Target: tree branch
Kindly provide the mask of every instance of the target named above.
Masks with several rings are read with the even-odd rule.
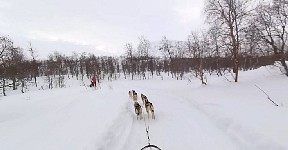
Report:
[[[260,90],[267,96],[268,100],[269,100],[276,106],[280,106],[274,102],[264,90],[263,90],[255,84],[256,87]]]

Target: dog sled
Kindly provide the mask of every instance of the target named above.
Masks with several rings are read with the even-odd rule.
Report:
[[[154,145],[149,145],[151,144],[148,145],[143,147],[141,150],[149,150],[147,149],[154,150],[161,150],[158,146]]]

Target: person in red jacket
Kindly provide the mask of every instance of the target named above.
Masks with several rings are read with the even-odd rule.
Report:
[[[97,79],[96,81],[96,76],[94,75],[91,80],[92,86],[95,86],[96,88],[96,83]]]

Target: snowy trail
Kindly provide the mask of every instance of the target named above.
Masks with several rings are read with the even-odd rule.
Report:
[[[139,126],[143,125],[142,129],[144,130],[142,132],[140,131],[136,133],[137,136],[141,136],[145,138],[145,133],[144,126],[140,120],[136,120],[136,117],[134,111],[133,101],[129,98],[128,94],[129,88],[128,86],[123,86],[123,83],[117,84],[111,83],[113,84],[107,83],[109,84],[104,85],[112,89],[118,93],[120,93],[119,94],[118,98],[120,98],[124,99],[124,104],[116,118],[110,125],[104,134],[103,133],[104,136],[99,145],[96,149],[99,150],[126,149],[127,145],[130,145],[131,137],[135,135],[136,128],[139,128]],[[139,139],[137,142],[141,143],[146,144],[145,140],[141,141],[143,139]],[[141,150],[141,146],[136,148]]]
[[[129,135],[130,134],[133,122],[132,117],[133,117],[128,105],[126,104],[122,109],[121,111],[109,127],[105,134],[104,133],[102,138],[100,142],[97,143],[97,150],[114,149],[119,149],[125,145]],[[118,140],[121,139],[123,140]]]
[[[156,120],[148,119],[146,111],[143,111],[147,126],[149,126],[150,143],[158,146],[163,149],[208,149],[220,149],[218,150],[245,149],[251,150],[258,149],[265,149],[269,150],[274,149],[284,150],[285,148],[268,139],[266,139],[259,134],[250,130],[233,119],[228,117],[223,113],[221,117],[210,114],[188,94],[181,90],[176,90],[158,89],[157,85],[153,85],[153,82],[146,81],[148,84],[127,83],[124,87],[122,84],[118,86],[127,93],[128,90],[135,89],[139,95],[143,92],[153,104],[155,109]],[[140,149],[149,143],[145,131],[146,129],[144,120],[135,120],[135,113],[133,121],[128,139],[125,145],[122,149],[129,150]],[[133,114],[134,112],[132,99],[130,109]],[[142,102],[138,96],[140,104]],[[124,138],[127,139],[127,133]],[[162,85],[158,87],[164,87]]]
[[[131,130],[127,139],[127,134],[125,136],[127,140],[125,145],[122,149],[129,150],[141,149],[143,147],[148,144],[148,138],[147,140],[145,121],[146,121],[147,128],[149,126],[150,143],[158,146],[162,149],[200,149],[207,150],[212,148],[225,150],[225,149],[229,150],[238,148],[236,141],[231,141],[223,132],[214,126],[206,116],[201,113],[198,109],[191,108],[191,106],[187,105],[184,100],[175,95],[167,94],[167,92],[159,90],[160,91],[155,92],[153,88],[151,92],[149,87],[140,87],[136,85],[134,87],[139,89],[135,91],[146,93],[153,93],[152,95],[146,94],[148,98],[151,97],[150,101],[153,102],[155,109],[156,120],[149,119],[145,110],[144,109],[144,114],[145,120],[136,120],[135,115],[133,109],[133,103],[131,99],[131,104],[130,111],[132,108],[133,117],[133,121]],[[126,86],[122,87],[122,89],[130,89]],[[176,122],[179,125],[174,126]],[[142,103],[141,99],[137,100]],[[218,137],[213,136],[217,135]]]

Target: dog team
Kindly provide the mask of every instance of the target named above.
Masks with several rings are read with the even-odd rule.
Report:
[[[137,102],[138,98],[138,96],[136,92],[134,91],[136,90],[129,91],[129,97],[133,100],[134,104],[135,112],[137,116],[137,120],[140,119],[140,120],[143,119],[142,110],[142,106]],[[150,102],[148,100],[147,96],[146,96],[143,94],[141,94],[141,98],[143,103],[143,106],[145,106],[147,114],[148,114],[148,118],[149,118],[149,114],[151,114],[153,120],[154,118],[155,120],[154,109],[153,104]]]

